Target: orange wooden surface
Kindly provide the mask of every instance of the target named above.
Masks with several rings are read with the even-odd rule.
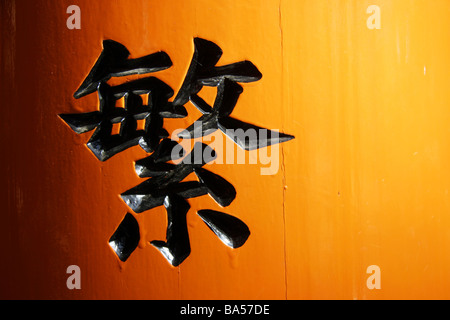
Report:
[[[450,298],[450,255],[450,129],[450,93],[448,89],[450,45],[450,2],[443,0],[385,0],[177,1],[76,1],[81,10],[81,30],[68,30],[66,9],[73,1],[7,1],[1,1],[0,93],[2,102],[0,174],[2,178],[0,238],[2,245],[0,298],[103,299],[366,299]],[[297,138],[280,145],[280,167],[277,175],[260,175],[261,164],[212,165],[208,168],[229,180],[237,190],[236,200],[223,211],[241,218],[249,227],[252,234],[244,246],[234,251],[221,243],[194,212],[199,209],[220,209],[209,196],[190,199],[191,209],[187,216],[192,253],[180,267],[173,268],[148,241],[165,238],[166,222],[164,207],[136,215],[141,229],[141,245],[125,263],[119,261],[107,243],[128,209],[118,195],[143,181],[134,172],[133,161],[146,156],[138,146],[127,150],[101,164],[85,146],[90,134],[76,135],[56,116],[61,113],[94,111],[98,102],[95,93],[76,101],[72,96],[101,52],[101,40],[112,39],[123,43],[135,58],[161,50],[169,54],[174,66],[155,75],[178,91],[192,57],[194,36],[214,41],[224,52],[219,65],[250,59],[264,75],[260,81],[243,85],[244,90],[233,113],[236,118],[293,135]],[[200,114],[188,103],[188,118],[164,121],[168,132],[189,126]],[[73,263],[81,268],[81,290],[66,289],[66,268]],[[366,286],[368,265],[381,267],[381,290],[369,290]],[[369,30],[366,25],[368,5],[381,7],[381,30]],[[202,93],[211,103],[215,91],[206,88]]]

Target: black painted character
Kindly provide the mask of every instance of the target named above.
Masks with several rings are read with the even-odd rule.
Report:
[[[203,114],[200,127],[192,125],[179,134],[179,138],[188,139],[201,137],[219,128],[245,150],[251,150],[290,140],[293,136],[277,133],[230,117],[243,88],[237,82],[250,82],[258,80],[263,76],[249,60],[222,66],[216,66],[223,52],[215,43],[199,38],[194,38],[195,52],[184,81],[173,101],[169,101],[174,93],[171,87],[155,77],[146,77],[111,87],[107,82],[110,78],[161,71],[170,67],[172,63],[167,53],[159,52],[135,59],[129,59],[130,52],[120,43],[110,40],[103,41],[103,50],[89,74],[73,96],[79,98],[97,91],[99,99],[99,110],[77,114],[60,114],[61,118],[78,134],[95,130],[87,144],[89,148],[100,161],[105,161],[118,153],[138,144],[150,155],[135,162],[135,170],[140,178],[149,178],[137,186],[121,194],[122,199],[137,214],[162,205],[166,208],[168,220],[166,241],[156,240],[151,242],[173,266],[179,266],[191,253],[186,217],[190,207],[187,199],[209,194],[222,207],[229,206],[236,197],[236,190],[228,180],[202,167],[216,158],[216,153],[210,146],[197,142],[188,156],[178,143],[168,138],[169,134],[163,127],[165,118],[181,118],[187,115],[184,105],[190,100]],[[197,211],[198,215],[223,243],[232,248],[242,247],[251,233],[246,224],[239,219],[226,213],[208,209]],[[108,242],[121,261],[126,261],[137,247],[140,240],[139,226],[133,214],[128,212]],[[217,87],[217,96],[213,107],[209,106],[198,94],[204,85]],[[238,129],[264,131],[253,139],[243,138],[236,133]],[[113,123],[120,123],[120,134],[112,134]],[[137,130],[137,120],[145,120],[144,130]],[[195,174],[197,181],[184,181],[191,172]],[[125,108],[117,107],[117,101],[124,97]],[[141,95],[148,95],[148,104],[144,105]],[[172,162],[182,158],[178,165]]]

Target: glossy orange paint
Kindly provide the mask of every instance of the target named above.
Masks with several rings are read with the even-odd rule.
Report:
[[[124,1],[7,1],[0,2],[1,25],[0,86],[2,109],[0,172],[3,180],[0,196],[3,204],[0,228],[2,251],[0,298],[90,299],[369,299],[450,298],[450,255],[450,142],[450,93],[448,89],[450,42],[449,1],[442,0],[254,1]],[[264,75],[259,82],[243,84],[244,90],[232,115],[240,119],[294,135],[295,139],[280,145],[280,161],[278,174],[268,176],[260,175],[261,164],[210,165],[211,170],[231,181],[237,190],[237,199],[223,211],[241,218],[250,227],[251,235],[244,247],[234,250],[223,245],[194,212],[199,209],[220,209],[208,196],[189,200],[192,208],[187,215],[192,253],[180,267],[173,268],[147,241],[165,238],[166,219],[163,207],[136,216],[141,228],[141,244],[126,263],[120,262],[106,242],[129,209],[118,195],[141,182],[133,171],[133,161],[146,155],[139,147],[131,148],[101,164],[85,146],[90,134],[76,135],[57,117],[58,113],[91,111],[98,105],[95,93],[76,101],[72,96],[100,54],[102,39],[121,41],[135,58],[163,49],[174,62],[170,69],[154,74],[177,91],[190,64],[195,36],[216,42],[224,52],[220,65],[250,59]],[[81,268],[81,290],[66,289],[66,268],[73,263]],[[187,126],[199,117],[199,112],[188,103],[188,118],[164,122],[169,132]],[[66,8],[73,3],[81,7],[81,30],[68,30]],[[381,8],[381,30],[371,30],[366,27],[367,7],[374,4]],[[381,290],[368,290],[366,268],[377,264],[381,270]],[[214,90],[201,92],[208,101],[214,100]]]

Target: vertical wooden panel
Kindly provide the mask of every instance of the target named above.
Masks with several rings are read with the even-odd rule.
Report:
[[[288,298],[341,298],[345,299],[396,298],[446,298],[445,288],[448,281],[444,271],[448,263],[445,253],[447,249],[448,201],[448,169],[446,164],[448,156],[448,94],[446,89],[448,44],[441,39],[448,25],[445,15],[448,11],[448,3],[441,1],[343,1],[304,1],[300,9],[292,2],[283,2],[286,68],[294,71],[285,76],[287,83],[283,96],[291,97],[288,112],[298,138],[297,148],[286,159],[288,189],[286,203],[288,257]],[[372,4],[380,5],[382,15],[382,29],[370,31],[366,26],[366,8]],[[366,268],[373,264],[380,266],[382,274],[382,290],[368,290]],[[285,144],[284,149],[294,148],[293,144]]]

